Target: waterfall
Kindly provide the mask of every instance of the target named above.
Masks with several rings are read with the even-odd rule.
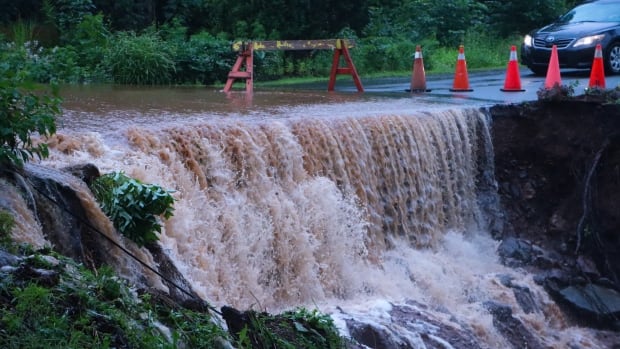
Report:
[[[262,307],[277,308],[326,299],[351,299],[361,294],[383,293],[379,275],[386,271],[384,263],[387,253],[399,245],[427,249],[435,249],[448,231],[466,234],[486,229],[486,223],[478,204],[479,195],[489,184],[481,176],[492,163],[485,155],[492,153],[487,116],[477,109],[430,111],[407,115],[317,117],[282,119],[225,119],[217,121],[170,124],[159,128],[134,126],[127,129],[125,142],[111,142],[97,132],[78,133],[60,132],[50,143],[53,153],[48,163],[58,166],[88,161],[97,165],[102,172],[121,170],[146,182],[156,183],[175,191],[175,215],[165,223],[161,238],[162,246],[202,296],[212,301],[248,308],[259,303]]]
[[[175,118],[164,121],[160,114],[149,124],[147,115],[139,114],[140,122],[125,121],[125,128],[116,115],[105,115],[99,125],[91,115],[88,127],[62,128],[49,142],[51,154],[43,166],[60,167],[93,162],[101,172],[122,171],[133,177],[175,191],[174,216],[164,222],[159,244],[197,294],[213,304],[275,312],[298,305],[317,306],[333,315],[344,334],[355,329],[351,322],[362,321],[385,334],[403,348],[423,348],[431,342],[441,347],[450,347],[452,337],[469,342],[465,347],[499,348],[511,346],[493,324],[495,320],[485,305],[489,300],[511,305],[514,315],[548,347],[561,348],[571,345],[596,347],[587,330],[568,326],[559,309],[529,275],[500,265],[495,252],[497,244],[488,234],[501,228],[501,211],[498,204],[488,115],[480,109],[460,109],[352,115],[341,111],[333,115],[270,117]],[[110,226],[88,191],[74,185],[91,221],[97,226]],[[39,235],[28,238],[41,244],[42,231],[26,213],[19,221],[21,231],[32,230]],[[520,309],[515,289],[526,293],[538,307],[532,312]],[[151,284],[160,284],[160,280],[124,265],[126,275],[152,279]],[[5,200],[14,201],[15,213],[28,205],[15,192]],[[149,264],[156,260],[146,251],[136,251]],[[66,125],[77,117],[68,112]]]

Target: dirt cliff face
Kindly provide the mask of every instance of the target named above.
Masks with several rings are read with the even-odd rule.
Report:
[[[558,102],[535,102],[518,105],[493,106],[490,110],[493,119],[492,132],[495,156],[496,176],[501,201],[505,214],[505,226],[501,238],[515,237],[532,243],[560,257],[557,263],[594,278],[603,278],[618,286],[620,271],[620,105],[575,100]]]

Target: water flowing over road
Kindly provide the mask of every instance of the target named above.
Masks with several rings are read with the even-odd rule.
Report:
[[[65,112],[59,121],[59,132],[51,141],[51,156],[43,164],[56,167],[91,162],[103,172],[122,171],[143,181],[158,184],[175,191],[175,215],[165,223],[160,244],[200,295],[215,304],[274,311],[305,305],[333,313],[344,333],[351,333],[350,321],[365,322],[390,334],[404,348],[451,347],[480,348],[509,348],[509,342],[494,326],[488,302],[507,304],[518,319],[532,332],[541,348],[596,347],[598,342],[587,329],[572,326],[529,274],[500,265],[495,252],[497,244],[487,231],[487,218],[481,203],[492,204],[493,180],[492,145],[488,115],[478,108],[495,102],[489,95],[480,97],[444,96],[439,87],[436,94],[412,95],[404,92],[408,82],[367,84],[367,94],[343,90],[331,93],[301,86],[285,90],[257,89],[252,97],[240,91],[227,94],[208,88],[71,87],[63,90]],[[523,310],[511,289],[499,280],[506,277],[527,290],[536,306],[534,310]],[[442,328],[468,334],[468,346],[456,346]]]

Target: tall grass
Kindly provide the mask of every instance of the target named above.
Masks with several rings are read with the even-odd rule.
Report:
[[[173,59],[174,51],[171,45],[167,45],[164,41],[155,34],[149,33],[138,35],[123,32],[117,35],[115,44],[111,46],[109,54],[106,60],[107,65],[110,69],[115,83],[123,84],[146,85],[158,85],[169,84],[172,82],[175,71],[175,64]]]
[[[511,45],[519,46],[521,38],[516,36],[505,38],[499,38],[483,32],[469,32],[464,35],[463,42],[468,69],[477,69],[500,68],[505,66],[509,58],[510,50]],[[436,73],[446,73],[454,71],[456,62],[458,55],[458,44],[454,47],[437,47],[428,52],[424,52],[424,61],[427,66],[428,71]]]
[[[23,46],[27,42],[33,41],[35,38],[35,23],[28,21],[19,20],[13,24],[11,29],[12,39],[14,43],[18,46]]]

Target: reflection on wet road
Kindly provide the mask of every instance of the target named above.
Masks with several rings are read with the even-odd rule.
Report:
[[[99,85],[81,86],[66,86],[61,89],[65,114],[59,121],[59,128],[83,130],[114,134],[132,125],[141,126],[173,124],[177,122],[230,119],[239,117],[245,120],[271,118],[333,117],[363,115],[407,114],[423,110],[433,110],[451,108],[487,106],[500,103],[515,103],[537,99],[536,92],[543,86],[545,78],[532,75],[527,69],[521,69],[521,82],[525,92],[502,92],[505,74],[502,70],[469,73],[469,79],[473,92],[449,92],[453,82],[452,74],[427,76],[427,85],[431,92],[412,94],[405,91],[410,85],[410,77],[362,80],[366,92],[358,93],[352,81],[343,78],[338,81],[335,92],[327,92],[326,82],[275,87],[256,86],[253,95],[245,94],[242,83],[227,95],[214,87],[146,87]],[[562,72],[563,83],[574,87],[576,94],[582,94],[588,84],[589,72]],[[608,89],[620,85],[620,76],[606,77]]]

